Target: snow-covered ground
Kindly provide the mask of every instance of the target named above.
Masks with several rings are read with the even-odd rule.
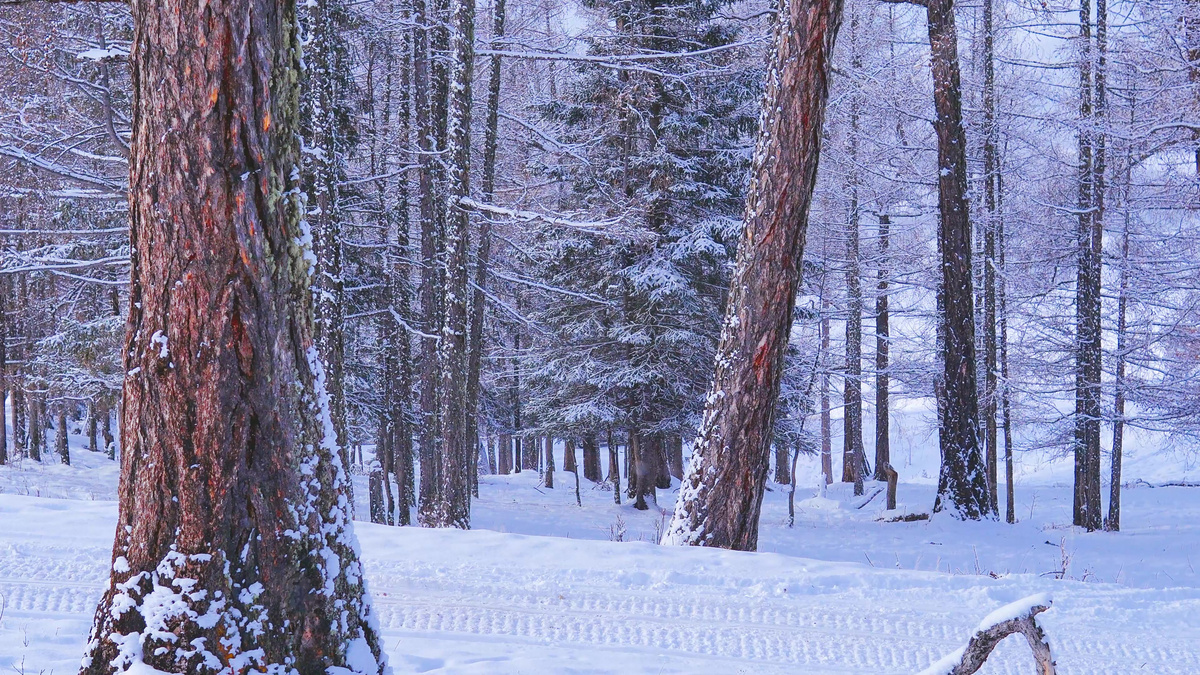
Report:
[[[1200,673],[1200,488],[1136,487],[1124,491],[1123,532],[1087,534],[1070,527],[1069,465],[1059,459],[1022,455],[1017,494],[1018,523],[880,522],[882,494],[862,508],[841,484],[815,497],[816,464],[802,459],[795,526],[787,528],[787,487],[774,485],[765,500],[759,554],[655,546],[675,493],[660,490],[661,509],[640,512],[613,504],[612,492],[582,481],[582,508],[575,506],[574,475],[559,471],[553,491],[539,486],[536,472],[483,477],[473,511],[474,532],[444,531],[356,524],[391,663],[397,673],[915,673],[963,644],[981,620],[999,607],[1035,593],[1051,593],[1055,603],[1041,618],[1063,674]],[[27,461],[0,469],[0,673],[68,673],[76,670],[99,593],[106,579],[115,515],[116,465],[76,447],[73,467]],[[1130,459],[1128,480],[1197,479],[1184,458],[1148,450]],[[900,485],[900,500],[907,511],[927,511],[934,495],[927,450],[898,462],[915,481]],[[1016,636],[1003,643],[982,673],[1031,673],[1030,649]]]

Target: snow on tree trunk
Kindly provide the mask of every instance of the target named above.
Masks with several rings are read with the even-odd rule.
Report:
[[[845,357],[843,377],[843,482],[853,483],[856,497],[864,493],[864,473],[865,455],[863,445],[862,420],[862,323],[863,301],[861,284],[859,183],[857,171],[851,170],[846,173],[845,189],[849,199],[846,227],[846,267],[845,271],[847,306],[845,326]],[[850,107],[850,131],[848,135],[848,157],[852,167],[859,163],[859,130],[861,107],[860,97],[856,91],[851,94]],[[851,77],[857,77],[862,66],[858,34],[858,12],[852,9],[850,25]]]
[[[303,185],[307,200],[306,218],[313,233],[313,249],[316,259],[313,287],[314,339],[325,367],[332,415],[344,466],[351,464],[347,449],[344,363],[345,359],[342,225],[345,216],[341,202],[341,185],[346,179],[346,157],[351,133],[348,108],[351,87],[346,39],[347,11],[341,0],[313,0],[300,4],[299,16],[304,54],[300,119],[304,145],[302,155]]]
[[[754,550],[757,546],[759,513],[769,466],[770,438],[794,302],[799,283],[808,216],[816,175],[833,49],[841,18],[842,0],[783,0],[779,7],[742,234],[706,408],[671,523],[662,540],[666,543]]]
[[[450,41],[451,61],[448,110],[446,158],[449,178],[449,197],[443,249],[446,268],[443,290],[442,315],[438,354],[438,405],[440,468],[432,504],[424,521],[427,526],[470,528],[470,453],[478,454],[468,438],[466,389],[467,371],[467,303],[470,212],[459,202],[469,197],[471,104],[474,51],[474,0],[453,0],[451,7],[452,31]]]
[[[161,671],[196,674],[225,672],[370,673],[386,672],[352,527],[347,482],[331,414],[324,370],[313,338],[312,233],[303,218],[297,125],[300,46],[294,4],[277,0],[214,0],[201,4],[135,3],[133,49],[134,117],[130,183],[133,256],[121,428],[123,446],[118,519],[109,586],[98,607],[82,672],[113,673],[147,665]]]
[[[421,268],[419,292],[421,311],[419,421],[420,485],[418,520],[423,523],[434,517],[435,497],[442,473],[439,446],[440,438],[438,418],[439,404],[438,333],[441,319],[440,305],[443,283],[439,260],[441,233],[445,218],[444,177],[437,155],[445,127],[444,102],[446,95],[445,69],[433,57],[445,48],[441,27],[427,28],[440,22],[441,17],[436,6],[429,6],[437,0],[414,0],[412,18],[417,27],[413,32],[413,98],[416,115],[416,137],[419,154],[418,210],[420,223],[420,252]]]
[[[980,447],[978,394],[976,383],[975,331],[971,227],[967,196],[966,136],[962,122],[961,90],[953,0],[930,0],[926,5],[936,112],[935,129],[938,139],[939,239],[941,256],[942,340],[943,378],[941,384],[943,408],[939,432],[942,458],[935,512],[946,511],[958,518],[977,519],[994,515],[995,507],[988,494],[987,475]]]

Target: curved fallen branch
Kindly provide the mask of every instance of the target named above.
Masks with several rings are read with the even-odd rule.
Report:
[[[1023,634],[1032,650],[1037,669],[1037,675],[1055,675],[1056,671],[1049,644],[1043,631],[1036,621],[1036,615],[1047,610],[1053,604],[1049,594],[1037,594],[1002,607],[986,617],[980,624],[965,647],[958,649],[922,671],[919,675],[971,675],[979,670],[997,645],[1008,636],[1017,633]]]

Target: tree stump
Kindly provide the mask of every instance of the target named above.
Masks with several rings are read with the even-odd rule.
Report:
[[[896,500],[897,492],[898,474],[894,468],[889,463],[885,463],[879,468],[887,480],[886,510],[891,511],[896,509]]]

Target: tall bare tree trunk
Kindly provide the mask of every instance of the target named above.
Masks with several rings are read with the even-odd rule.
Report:
[[[7,425],[9,420],[7,410],[10,381],[7,348],[10,315],[8,311],[8,286],[10,282],[6,279],[0,282],[0,465],[8,463],[9,459]]]
[[[825,486],[833,483],[832,452],[832,429],[830,391],[830,375],[826,359],[831,342],[829,313],[830,303],[826,294],[822,292],[822,308],[820,324],[820,349],[821,357],[819,367],[821,368],[820,401],[821,466]]]
[[[744,224],[706,410],[664,543],[711,546],[743,550],[756,550],[762,497],[769,466],[770,438],[794,302],[800,279],[809,208],[815,182],[834,45],[841,18],[842,0],[782,0],[779,6]]]
[[[548,488],[553,488],[555,467],[553,452],[553,438],[548,435],[545,438],[544,450],[545,454],[545,470],[543,482],[544,486]],[[539,444],[534,440],[535,448]]]
[[[102,419],[101,430],[105,445],[105,450],[110,460],[116,460],[116,454],[117,444],[111,428],[112,416],[111,409],[105,407]]]
[[[418,295],[421,308],[419,423],[420,483],[418,505],[418,520],[423,523],[435,517],[435,495],[441,480],[441,454],[439,448],[438,395],[438,331],[440,327],[441,263],[438,256],[445,205],[440,197],[444,188],[438,160],[439,142],[444,130],[444,106],[438,103],[445,98],[444,68],[436,67],[438,48],[445,49],[440,37],[441,30],[435,27],[443,17],[430,4],[438,0],[413,0],[413,20],[417,27],[413,32],[413,102],[416,114],[416,134],[419,153],[418,209],[420,225],[420,249],[421,271]]]
[[[862,421],[862,324],[863,302],[861,283],[859,186],[857,176],[857,167],[859,152],[859,124],[861,101],[855,90],[851,95],[850,108],[849,158],[852,165],[846,175],[849,199],[846,246],[846,279],[847,313],[845,328],[845,358],[843,384],[843,482],[853,482],[855,496],[864,494],[865,454],[863,444]],[[858,41],[858,15],[852,9],[850,24],[851,74],[856,77],[861,69],[861,58]]]
[[[67,465],[71,464],[69,448],[67,422],[68,424],[67,406],[67,402],[59,402],[58,407],[56,426],[56,437],[55,444],[56,452],[59,456],[62,464]]]
[[[45,425],[43,418],[44,410],[38,395],[30,392],[27,396],[28,406],[28,455],[30,459],[40,462],[44,445]]]
[[[1006,240],[1004,221],[1002,217],[997,223],[997,234],[999,277],[997,292],[998,298],[998,333],[1000,368],[1000,397],[1001,415],[1004,432],[1004,444],[1006,483],[1006,522],[1012,524],[1016,522],[1015,513],[1015,478],[1013,450],[1013,436],[1009,379],[1008,341],[1007,337],[1008,317],[1007,307]],[[996,185],[998,208],[1002,211],[1003,186],[1002,171],[997,174]]]
[[[99,452],[98,439],[98,422],[96,418],[98,409],[94,400],[87,401],[87,424],[88,450],[91,452]],[[0,420],[3,420],[2,416],[0,416]],[[3,409],[0,409],[1,414]]]
[[[305,67],[302,74],[299,122],[307,151],[303,154],[302,173],[307,199],[306,217],[312,232],[315,259],[314,294],[314,336],[321,359],[325,365],[332,420],[336,432],[344,466],[351,465],[347,451],[344,361],[344,299],[342,226],[344,217],[341,194],[346,175],[345,159],[350,131],[349,61],[345,33],[349,17],[343,0],[314,0],[300,5],[299,20],[305,46]]]
[[[172,4],[134,2],[132,64],[134,131],[130,169],[132,269],[122,416],[122,474],[110,585],[100,601],[82,673],[123,673],[140,661],[160,671],[186,673],[294,670],[304,675],[343,669],[382,674],[385,669],[351,523],[347,482],[313,331],[309,237],[295,177],[300,160],[297,120],[300,43],[293,3],[285,0],[214,0]]]
[[[1090,0],[1083,0],[1080,5],[1080,95],[1079,172],[1079,220],[1077,238],[1076,335],[1075,366],[1076,372],[1074,524],[1092,531],[1101,528],[1100,447],[1102,365],[1101,290],[1105,161],[1102,135],[1098,135],[1098,120],[1102,120],[1104,81],[1102,64],[1094,64]],[[1105,22],[1102,18],[1097,26],[1098,52],[1105,53]],[[1106,13],[1104,0],[1098,0],[1098,16]]]
[[[12,402],[13,448],[14,456],[19,457],[27,456],[28,448],[28,437],[26,433],[26,401],[23,384],[20,377],[15,377],[14,385],[11,392]]]
[[[513,356],[510,360],[510,365],[512,369],[512,374],[510,386],[510,399],[513,418],[513,460],[512,465],[514,473],[520,473],[523,467],[522,444],[520,433],[522,429],[521,386],[521,380],[519,368],[519,362],[521,346],[520,329],[513,329],[513,336],[514,343]]]
[[[491,247],[491,219],[485,214],[481,218],[471,307],[467,385],[467,407],[468,443],[473,447],[479,446],[479,406],[486,300],[486,293]],[[481,191],[481,197],[485,203],[490,203],[494,197],[498,139],[498,115],[501,84],[501,56],[497,53],[490,56],[490,63]],[[499,51],[504,36],[506,7],[505,0],[493,0],[492,50]],[[478,497],[477,471],[472,471],[473,495]]]
[[[393,317],[393,332],[386,349],[394,362],[395,381],[391,382],[389,419],[391,434],[391,464],[397,485],[398,497],[396,523],[403,526],[411,525],[410,507],[417,505],[415,461],[413,439],[413,392],[414,384],[411,327],[400,327]],[[414,321],[412,306],[411,243],[410,238],[411,216],[410,183],[408,174],[399,177],[396,189],[396,210],[394,244],[389,249],[387,265],[392,302],[395,310],[405,321]],[[397,111],[397,137],[400,147],[408,149],[412,134],[412,90],[415,31],[404,31],[399,64],[399,93]],[[412,162],[411,154],[407,152],[399,158],[401,165]],[[411,19],[411,12],[406,12],[405,17]]]
[[[471,477],[469,469],[475,464],[470,458],[479,454],[468,433],[467,368],[467,315],[470,219],[470,212],[461,201],[470,198],[471,134],[475,0],[451,0],[452,31],[450,41],[451,60],[447,139],[449,206],[443,247],[446,264],[442,320],[439,338],[438,364],[440,381],[438,385],[441,473],[435,497],[436,506],[425,522],[430,526],[470,528]]]
[[[875,309],[876,327],[876,384],[875,467],[874,478],[878,481],[887,481],[886,467],[890,466],[890,415],[889,390],[890,386],[889,365],[890,332],[889,319],[889,299],[888,295],[890,272],[889,247],[890,231],[890,215],[878,214],[878,253],[877,292]]]
[[[612,484],[614,492],[614,501],[616,505],[621,505],[620,463],[619,458],[619,449],[616,443],[611,427],[607,430],[606,446],[608,451],[609,463],[609,470],[608,479]]]
[[[978,393],[976,382],[975,328],[971,227],[967,196],[966,137],[962,121],[961,90],[953,0],[928,0],[927,17],[936,113],[935,129],[938,139],[939,233],[941,267],[943,379],[941,383],[943,407],[939,434],[942,456],[938,490],[934,511],[947,511],[961,519],[977,519],[995,514],[995,505],[989,498],[986,467],[980,450]]]
[[[1120,531],[1122,465],[1123,457],[1124,423],[1126,401],[1127,323],[1129,284],[1130,225],[1132,216],[1130,202],[1132,157],[1130,152],[1126,152],[1123,181],[1123,202],[1124,220],[1122,236],[1117,316],[1116,357],[1114,393],[1113,437],[1111,454],[1110,499],[1104,529],[1108,531]],[[1135,90],[1131,95],[1130,117],[1134,116]]]
[[[999,142],[996,115],[996,102],[994,58],[994,0],[983,0],[983,64],[984,72],[983,95],[984,122],[983,127],[984,192],[985,220],[983,224],[984,248],[983,275],[983,319],[985,363],[984,406],[985,439],[989,497],[993,504],[999,505],[998,489],[997,366],[996,254],[996,233],[999,217],[996,184],[999,172],[998,157]]]

